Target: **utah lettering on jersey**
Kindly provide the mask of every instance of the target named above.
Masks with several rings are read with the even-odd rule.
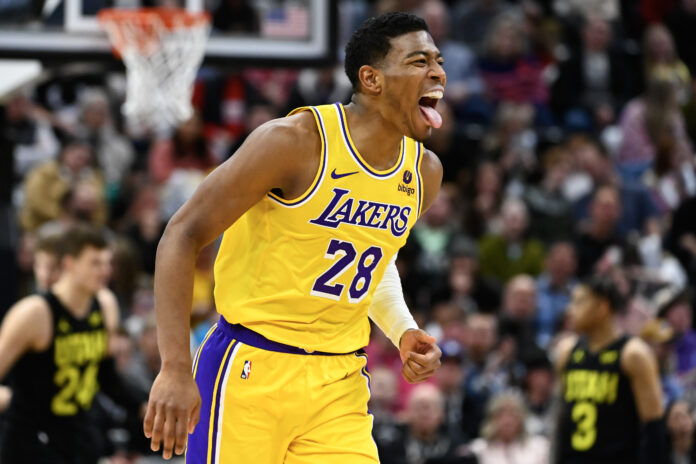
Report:
[[[619,381],[619,374],[616,372],[601,372],[592,370],[580,369],[568,371],[565,375],[565,390],[564,394],[565,400],[569,402],[587,400],[592,401],[597,404],[603,403],[612,404],[617,400]]]
[[[349,197],[350,190],[338,188],[332,190],[334,195],[330,202],[318,217],[309,221],[310,223],[333,229],[344,223],[356,226],[378,229],[389,229],[396,238],[402,236],[407,230],[408,221],[412,208],[408,206],[403,207],[398,205],[362,200]]]
[[[82,332],[66,335],[57,335],[55,338],[55,344],[54,357],[56,366],[60,367],[68,364],[82,365],[88,362],[100,361],[103,358],[107,348],[107,336],[103,329],[98,331]]]

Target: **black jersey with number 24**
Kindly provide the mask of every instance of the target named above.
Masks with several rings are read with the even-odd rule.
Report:
[[[53,293],[48,292],[44,296],[50,308],[53,321],[53,339],[48,349],[42,352],[31,352],[24,355],[18,362],[13,372],[12,381],[13,397],[8,414],[6,441],[2,451],[2,462],[27,464],[62,463],[70,464],[83,463],[79,451],[87,446],[82,431],[86,427],[85,412],[90,409],[95,395],[99,390],[98,376],[100,364],[107,352],[107,335],[100,305],[95,297],[92,301],[88,313],[82,318],[75,318],[61,303]]]

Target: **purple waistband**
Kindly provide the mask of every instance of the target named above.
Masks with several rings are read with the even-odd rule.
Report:
[[[346,353],[334,353],[318,351],[309,351],[304,349],[270,340],[258,333],[239,324],[231,324],[221,316],[219,320],[218,325],[227,336],[236,340],[244,344],[265,350],[270,351],[293,354],[335,356],[357,353],[361,353],[362,350]]]

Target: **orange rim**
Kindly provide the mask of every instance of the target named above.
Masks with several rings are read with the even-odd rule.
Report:
[[[113,8],[101,10],[97,15],[98,19],[102,24],[107,23],[121,23],[125,21],[135,24],[150,24],[154,18],[159,19],[164,27],[171,30],[210,22],[210,15],[206,12],[199,12],[193,13],[181,8],[163,8],[120,9]]]
[[[122,52],[125,45],[136,43],[138,49],[144,52],[159,44],[161,29],[172,31],[208,24],[211,16],[206,12],[199,12],[193,13],[181,8],[159,8],[121,9],[114,8],[101,10],[97,16],[98,20],[103,27],[111,32],[110,37],[116,51]],[[136,30],[137,34],[129,34],[128,39],[124,34],[125,24],[130,31]]]

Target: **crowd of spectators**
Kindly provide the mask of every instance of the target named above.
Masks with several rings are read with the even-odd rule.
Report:
[[[397,262],[408,304],[420,325],[437,337],[443,352],[442,366],[427,384],[411,386],[400,376],[401,360],[391,342],[375,327],[368,349],[375,437],[383,464],[478,463],[540,464],[549,462],[554,426],[554,346],[573,327],[566,310],[575,283],[598,271],[617,274],[628,303],[619,321],[625,331],[647,340],[659,361],[672,463],[695,462],[696,350],[693,311],[696,271],[696,168],[693,143],[696,132],[696,47],[696,0],[377,0],[339,0],[339,43],[369,15],[391,10],[413,11],[427,20],[433,39],[444,55],[447,83],[445,98],[437,105],[445,123],[426,144],[441,157],[445,181],[437,199],[413,230]],[[119,76],[88,74],[57,75],[51,80],[16,94],[0,110],[0,275],[0,314],[19,298],[36,290],[33,268],[37,240],[57,229],[81,220],[108,229],[115,253],[110,285],[120,304],[122,327],[115,341],[118,369],[145,393],[159,370],[152,284],[156,246],[167,222],[210,170],[230,156],[253,129],[297,106],[350,101],[351,87],[339,64],[315,69],[203,68],[196,82],[193,99],[197,114],[168,133],[131,132],[120,116]],[[195,273],[191,344],[195,348],[216,318],[213,299],[215,243],[201,252]],[[117,405],[102,401],[113,462],[130,462],[148,451],[140,437],[129,437]],[[220,8],[244,8],[244,2],[226,1]]]

